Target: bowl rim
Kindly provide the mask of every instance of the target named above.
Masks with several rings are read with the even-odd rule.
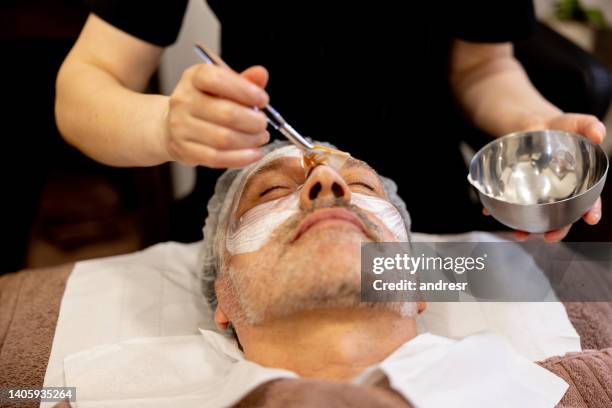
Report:
[[[467,178],[469,183],[481,194],[491,199],[501,203],[521,206],[542,207],[562,203],[585,195],[597,187],[601,182],[606,180],[609,167],[609,160],[608,156],[600,144],[593,143],[588,137],[576,133],[552,129],[540,129],[542,130],[524,131],[517,131],[494,139],[483,146],[476,152],[470,161]],[[478,155],[491,145],[503,139],[509,138],[524,137],[533,134],[541,134],[556,133],[580,139],[590,144],[601,151],[605,160],[605,170],[601,176],[591,187],[579,194],[560,200],[548,203],[536,203],[530,204],[509,202],[500,199],[483,192],[480,188],[476,186],[471,177],[471,172],[472,166]]]

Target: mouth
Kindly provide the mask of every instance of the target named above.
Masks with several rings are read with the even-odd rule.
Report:
[[[348,223],[353,225],[369,238],[372,238],[370,233],[361,219],[352,212],[343,208],[335,207],[333,208],[326,208],[317,210],[304,218],[297,227],[297,231],[291,242],[292,243],[296,241],[305,233],[316,225],[329,222],[333,222]]]

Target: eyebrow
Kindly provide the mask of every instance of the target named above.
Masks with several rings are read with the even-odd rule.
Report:
[[[343,164],[342,169],[349,168],[363,168],[368,169],[374,171],[374,169],[366,163],[362,161],[351,157]]]
[[[254,181],[255,177],[260,177],[266,174],[276,172],[280,170],[286,166],[286,163],[283,162],[283,158],[279,158],[264,165],[258,169],[252,174],[248,177],[246,184],[244,185],[243,192],[246,192],[250,188]]]

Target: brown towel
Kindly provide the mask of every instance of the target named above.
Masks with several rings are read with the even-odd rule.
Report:
[[[580,336],[582,348],[600,350],[606,348],[612,347],[612,302],[563,302],[569,318],[572,324]]]
[[[390,388],[386,379],[378,384],[370,386],[361,386],[348,383],[325,380],[301,379],[280,379],[264,383],[251,392],[235,405],[234,408],[249,408],[253,407],[278,408],[332,407],[337,408],[412,408],[411,404],[406,401],[400,394]]]
[[[542,366],[564,379],[570,387],[556,408],[579,408],[583,407],[594,408],[612,408],[612,347],[601,351],[588,350],[577,353],[569,353],[562,357],[553,357],[539,363]]]
[[[42,387],[52,344],[59,310],[67,279],[73,268],[73,264],[67,264],[62,266],[28,270],[0,276],[0,388],[38,388]],[[39,407],[38,401],[12,405],[2,405],[6,407]]]
[[[290,407],[288,408],[329,406],[338,407],[374,407],[378,408],[395,407],[411,408],[411,404],[402,398],[398,393],[391,389],[386,381],[374,386],[358,386],[350,384],[330,381],[302,379],[283,379],[268,382],[259,386],[240,401],[234,408],[273,408]],[[578,353],[570,353],[562,357],[553,357],[538,364],[564,379],[570,387],[556,408],[612,408],[612,348],[600,351],[589,350]]]

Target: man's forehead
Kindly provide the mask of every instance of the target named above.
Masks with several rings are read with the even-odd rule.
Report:
[[[257,162],[247,171],[246,180],[247,184],[253,177],[272,172],[281,171],[288,168],[299,167],[304,167],[304,153],[298,148],[294,146],[287,146],[275,150],[269,153]],[[374,171],[367,163],[358,159],[349,156],[343,163],[341,169],[364,168]]]
[[[342,168],[346,169],[353,168],[366,168],[375,171],[369,164],[361,160],[351,157],[344,163],[344,164]]]
[[[274,150],[268,153],[259,160],[252,165],[250,172],[251,173],[269,164],[282,159],[293,158],[299,159],[303,158],[303,153],[300,149],[293,145],[289,145]]]

